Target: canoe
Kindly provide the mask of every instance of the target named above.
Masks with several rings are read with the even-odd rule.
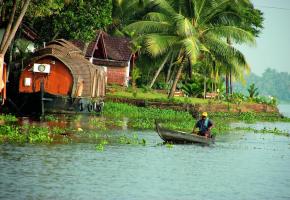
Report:
[[[162,127],[161,123],[155,122],[156,128],[156,130],[160,137],[162,139],[166,142],[179,143],[196,143],[209,145],[214,143],[214,137],[212,138],[208,138],[204,136],[200,136],[196,134],[188,133],[180,131],[172,130]]]

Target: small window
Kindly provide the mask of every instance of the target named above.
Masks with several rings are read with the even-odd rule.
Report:
[[[25,78],[24,81],[24,86],[27,87],[31,86],[31,78]]]

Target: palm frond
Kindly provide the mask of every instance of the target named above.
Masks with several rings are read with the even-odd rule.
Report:
[[[185,51],[185,53],[191,62],[191,63],[195,63],[197,59],[199,51],[199,48],[197,38],[193,37],[188,37],[190,38],[187,38],[181,41],[182,45],[183,44]]]
[[[234,40],[234,42],[239,43],[246,43],[250,45],[255,45],[256,43],[255,36],[251,33],[250,32],[238,27],[232,26],[213,26],[213,27],[206,30],[205,33],[208,32],[209,32],[218,36],[226,38],[230,38]]]
[[[165,33],[169,31],[173,27],[168,23],[164,22],[150,21],[137,21],[139,22],[132,23],[124,28],[123,30],[126,32],[133,32],[137,34],[141,34],[158,33]]]
[[[200,11],[200,14],[198,24],[210,24],[210,22],[214,20],[220,13],[224,12],[226,7],[229,5],[231,0],[213,0],[209,1],[206,1],[206,5],[203,6],[203,10]]]
[[[151,12],[147,13],[144,17],[145,22],[146,20],[149,21],[164,22],[169,20],[168,16],[165,15],[165,14],[158,12]]]
[[[180,14],[176,14],[174,17],[174,19],[177,35],[184,37],[190,37],[196,35],[196,31],[192,24],[189,20],[189,19],[184,17],[184,16]]]
[[[179,40],[179,38],[175,36],[167,35],[153,34],[149,34],[146,36],[145,43],[145,47],[147,52],[154,57],[159,56],[170,50]]]

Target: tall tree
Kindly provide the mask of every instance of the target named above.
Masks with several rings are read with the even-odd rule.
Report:
[[[112,22],[112,4],[111,0],[81,0],[83,1],[75,0],[61,0],[63,1],[51,0],[56,3],[49,5],[53,8],[49,10],[52,12],[48,15],[42,15],[42,12],[37,12],[40,14],[36,17],[31,16],[29,19],[32,21],[34,28],[38,30],[38,32],[44,41],[50,41],[57,38],[72,39],[78,39],[84,41],[91,41],[95,36],[96,30],[104,28]],[[48,11],[42,10],[46,13]],[[47,0],[44,4],[48,2]]]
[[[176,88],[177,83],[183,70],[185,63],[188,59],[193,66],[198,59],[211,58],[211,62],[216,61],[226,63],[234,62],[246,65],[245,59],[242,53],[228,44],[224,38],[230,37],[234,41],[240,43],[253,43],[255,40],[253,35],[248,31],[240,27],[236,26],[232,23],[234,14],[227,12],[227,8],[231,2],[230,0],[177,0],[168,2],[163,0],[152,1],[154,10],[150,12],[140,21],[128,25],[125,30],[135,31],[137,38],[143,38],[143,47],[153,56],[160,56],[172,51],[178,52],[176,59],[178,66],[177,72],[174,79],[169,96],[172,97]]]
[[[259,10],[254,8],[254,7],[250,0],[233,0],[231,4],[227,7],[228,12],[235,13],[236,17],[234,22],[236,26],[240,27],[250,32],[257,37],[258,37],[263,27],[263,13]],[[229,69],[226,72],[226,89],[227,87],[226,93],[228,94],[232,94],[233,92],[233,78],[240,75],[239,73],[234,74],[231,72],[237,72],[236,68],[239,67],[244,68],[244,70],[250,70],[249,66],[247,65],[241,66],[237,66],[231,65],[226,67]],[[227,41],[229,45],[232,45],[231,38],[229,37],[228,36]],[[241,69],[240,71],[242,73],[243,73]]]
[[[6,1],[1,7],[1,18],[6,18],[7,16],[8,22],[6,28],[5,26],[5,30],[0,46],[0,91],[5,87],[5,83],[3,83],[2,76],[3,78],[3,73],[4,57],[21,23],[29,5],[30,1],[31,0],[17,1],[19,0],[14,0],[12,1]]]

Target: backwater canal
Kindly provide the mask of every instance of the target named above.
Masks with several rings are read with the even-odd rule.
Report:
[[[106,145],[104,151],[100,152],[96,150],[96,144],[85,142],[62,144],[38,145],[10,145],[6,144],[0,145],[0,199],[59,199],[63,200],[80,199],[178,199],[190,200],[194,199],[233,200],[262,200],[267,199],[271,200],[290,199],[290,141],[289,137],[266,134],[260,134],[249,132],[237,132],[218,137],[215,145],[209,147],[194,145],[175,145],[171,146],[159,145],[162,141],[154,131],[144,131],[117,130],[109,131],[107,135],[128,134],[137,133],[139,138],[144,138],[147,142],[145,146],[120,144]],[[263,125],[257,124],[259,126],[276,127],[276,123],[268,123]],[[290,123],[282,123],[283,129],[290,130]],[[286,107],[285,113],[290,110],[290,106]]]

